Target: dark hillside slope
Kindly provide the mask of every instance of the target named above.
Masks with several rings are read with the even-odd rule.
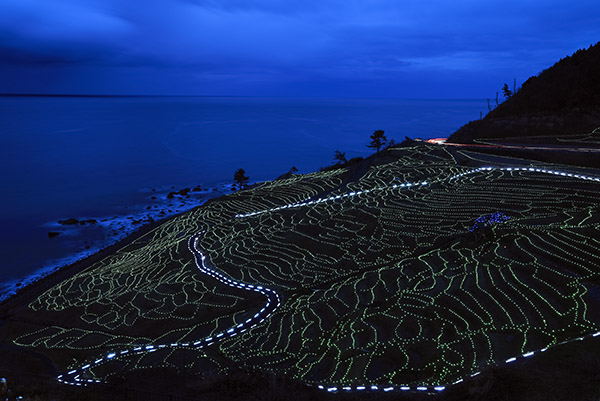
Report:
[[[585,50],[579,50],[572,55],[564,58],[551,67],[528,79],[517,93],[493,110],[483,120],[473,121],[462,127],[450,137],[450,142],[468,143],[485,138],[512,138],[516,137],[580,135],[588,133],[600,126],[600,42]]]
[[[229,194],[169,220],[93,265],[0,313],[0,376],[31,390],[34,377],[45,376],[47,381],[90,385],[82,397],[50,397],[37,399],[89,399],[86,394],[122,391],[125,395],[109,399],[190,400],[397,400],[423,401],[427,392],[440,395],[435,401],[555,400],[599,400],[600,331],[600,170],[537,162],[420,142],[413,146],[391,147],[343,167],[261,183],[253,188]],[[127,396],[123,388],[135,389],[137,396]],[[32,400],[38,394],[22,393]]]

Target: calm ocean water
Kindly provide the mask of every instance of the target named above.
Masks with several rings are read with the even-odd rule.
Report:
[[[186,209],[224,191],[237,168],[244,168],[252,181],[273,179],[295,166],[303,174],[333,163],[334,150],[346,151],[346,157],[367,156],[371,151],[365,147],[373,130],[383,129],[389,139],[446,137],[469,120],[477,119],[486,106],[482,100],[321,99],[168,97],[93,98],[31,97],[0,97],[0,172],[2,191],[0,200],[0,297],[24,279],[65,263],[106,244],[108,236],[114,239],[131,231],[133,222],[147,217],[150,212],[155,217]],[[197,185],[211,190],[196,193],[184,202],[165,200],[168,191]],[[83,226],[62,226],[55,222],[71,217],[81,219],[95,219],[99,223]],[[56,238],[48,238],[48,231],[61,232]]]

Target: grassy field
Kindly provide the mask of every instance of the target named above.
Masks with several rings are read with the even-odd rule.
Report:
[[[99,263],[43,293],[27,307],[12,312],[0,331],[1,343],[46,359],[51,367],[35,365],[33,357],[11,359],[15,365],[31,363],[28,369],[41,374],[53,369],[59,374],[90,364],[81,375],[81,380],[118,381],[141,372],[172,371],[187,377],[212,378],[241,370],[288,379],[330,392],[359,392],[376,388],[378,398],[385,388],[394,392],[441,392],[450,400],[466,379],[472,383],[491,376],[500,384],[504,373],[572,346],[578,337],[595,344],[594,334],[600,330],[600,184],[600,171],[487,155],[423,144],[414,147],[391,148],[352,166],[273,181],[216,200],[168,222]],[[201,230],[198,245],[210,267],[237,282],[269,288],[281,295],[282,303],[260,323],[236,335],[198,348],[192,344],[247,321],[263,307],[266,299],[258,293],[232,287],[199,272],[188,247],[188,238]],[[159,349],[131,352],[95,363],[99,357],[156,344],[166,345]]]

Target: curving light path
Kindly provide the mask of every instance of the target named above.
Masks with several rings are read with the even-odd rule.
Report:
[[[303,201],[289,204],[273,208],[235,215],[236,218],[244,218],[287,209],[292,208],[296,208],[308,206],[313,206],[325,202],[337,201],[372,192],[393,189],[412,189],[424,186],[430,185],[431,183],[449,181],[462,177],[484,171],[500,170],[501,171],[520,171],[535,172],[547,174],[575,178],[590,181],[600,182],[600,178],[591,176],[576,174],[554,170],[529,167],[480,167],[463,173],[457,174],[451,177],[447,178],[430,181],[426,180],[423,181],[392,184],[386,186],[350,192],[345,194],[336,195],[325,198],[319,198],[315,200],[307,199]]]
[[[266,304],[256,313],[245,321],[215,335],[194,342],[148,345],[111,352],[93,362],[72,370],[57,377],[58,381],[69,385],[82,386],[88,383],[100,383],[100,380],[88,379],[81,378],[85,371],[102,364],[110,362],[124,356],[154,352],[163,348],[186,348],[201,349],[224,339],[233,337],[248,330],[248,329],[261,323],[276,310],[281,301],[279,294],[269,288],[238,282],[206,266],[206,256],[198,249],[198,243],[203,232],[199,232],[188,239],[188,248],[193,255],[196,265],[201,272],[229,286],[259,293],[267,298]]]
[[[232,287],[260,293],[267,298],[266,304],[256,313],[244,322],[206,338],[191,343],[178,343],[138,346],[134,348],[110,352],[92,362],[58,376],[58,381],[69,385],[82,386],[92,383],[100,383],[100,380],[82,378],[81,376],[89,369],[128,355],[154,352],[163,348],[188,348],[201,349],[224,339],[233,337],[246,331],[250,328],[260,324],[266,319],[280,306],[281,298],[277,292],[266,287],[238,282],[206,266],[206,257],[198,247],[199,240],[204,232],[198,232],[188,239],[188,248],[194,257],[195,263],[200,272],[216,279],[222,283]],[[308,199],[304,201],[243,214],[237,214],[235,218],[245,218],[292,208],[317,205],[323,202],[336,201],[366,193],[381,190],[416,188],[429,185],[429,180],[420,182],[395,184],[312,200]],[[443,392],[447,387],[461,383],[465,379],[461,379],[452,383],[436,385],[403,386],[393,385],[369,384],[349,386],[345,385],[318,385],[317,388],[329,392],[377,391],[387,392],[394,391],[409,391],[433,393]],[[472,174],[496,170],[505,171],[518,171],[533,172],[573,178],[589,181],[600,182],[600,178],[591,176],[553,170],[528,167],[480,167],[448,178],[436,180],[437,182],[450,181]],[[590,338],[600,337],[600,331],[589,335],[561,342],[550,347],[534,350],[508,359],[497,364],[509,364],[521,359],[525,359],[558,346]],[[469,377],[475,377],[482,372],[474,372]]]

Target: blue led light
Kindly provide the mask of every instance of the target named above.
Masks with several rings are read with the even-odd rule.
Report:
[[[473,232],[482,228],[485,227],[504,222],[510,219],[510,217],[503,213],[499,212],[496,212],[491,214],[485,215],[479,217],[475,220],[475,224],[468,230]]]

